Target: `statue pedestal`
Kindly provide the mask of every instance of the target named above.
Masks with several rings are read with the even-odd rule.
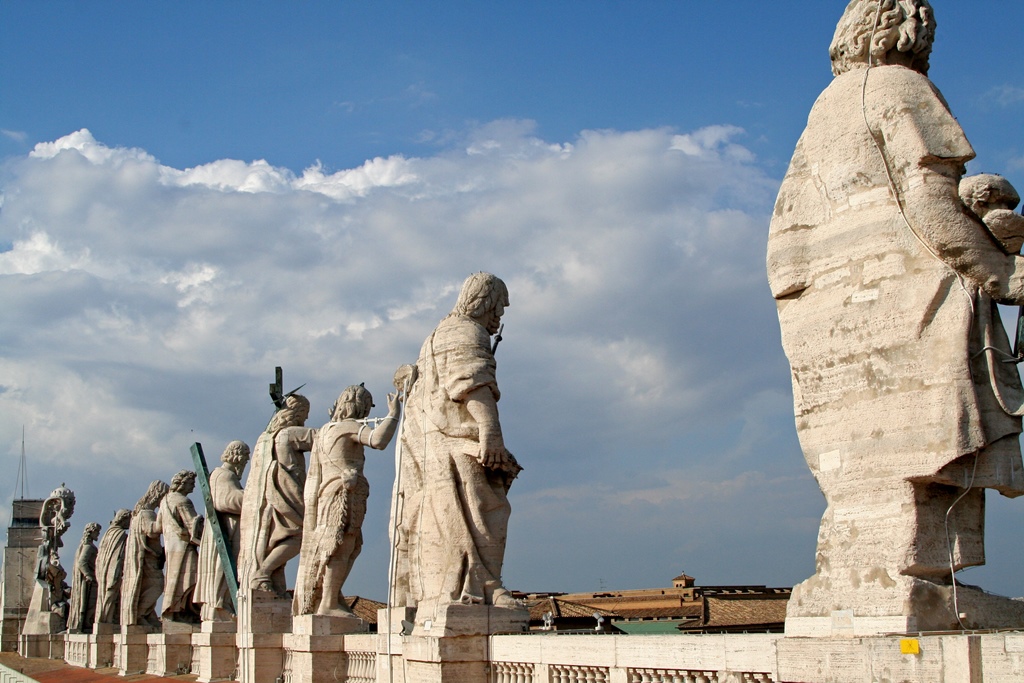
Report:
[[[529,615],[525,608],[505,608],[477,605],[455,605],[438,606],[421,605],[414,613],[407,609],[392,609],[390,632],[385,638],[379,638],[378,652],[379,670],[386,677],[388,665],[407,673],[406,683],[457,683],[489,680],[489,636],[498,633],[522,633],[528,631]],[[378,621],[382,631],[387,623],[387,610],[378,610]],[[403,622],[412,622],[412,634],[402,636]],[[391,641],[391,662],[387,657],[389,637]]]
[[[368,632],[368,626],[363,620],[356,617],[341,617],[317,615],[301,615],[293,618],[293,633],[284,636],[284,643],[287,654],[283,675],[285,680],[300,681],[307,683],[332,683],[337,680],[350,680],[349,668],[354,654],[347,652],[347,634],[362,634]]]
[[[243,683],[275,683],[283,674],[285,657],[283,635],[291,632],[292,623],[291,612],[291,600],[277,597],[274,593],[252,590],[247,593],[239,593],[238,632],[236,642],[238,649],[238,682]]]
[[[89,634],[69,633],[64,635],[65,641],[64,661],[70,665],[86,668],[89,664]]]
[[[114,634],[112,629],[108,628],[103,632],[97,632],[88,636],[88,654],[86,667],[93,669],[105,668],[113,666],[114,658]],[[112,625],[104,624],[96,624],[94,630],[98,631],[99,627],[104,626],[110,627]]]
[[[120,638],[115,640],[117,650],[115,654],[116,664],[121,676],[135,675],[144,673],[147,669],[147,662],[149,651],[147,640],[148,635],[152,633],[153,628],[145,625],[121,626]]]
[[[192,634],[193,660],[199,666],[196,671],[198,683],[211,683],[215,681],[235,680],[238,667],[238,651],[236,643],[237,624],[233,621],[203,621],[200,632]]]
[[[785,629],[787,637],[859,638],[888,634],[901,634],[958,630],[962,628],[957,619],[958,612],[964,628],[972,630],[1007,629],[1024,630],[1024,601],[993,595],[971,586],[961,585],[957,587],[955,605],[952,587],[912,577],[898,576],[885,582],[864,582],[856,587],[833,581],[828,576],[816,576],[796,586],[788,605]],[[850,605],[848,609],[834,610],[833,605]]]
[[[18,654],[23,658],[64,659],[64,634],[22,634],[19,638]]]
[[[417,610],[412,635],[436,638],[517,633],[528,632],[529,614],[527,608],[508,608],[483,605],[472,605],[452,604],[437,606],[422,603]]]
[[[147,648],[146,674],[164,677],[188,674],[191,672],[192,655],[191,646],[192,632],[190,628],[187,632],[150,634],[146,636]]]

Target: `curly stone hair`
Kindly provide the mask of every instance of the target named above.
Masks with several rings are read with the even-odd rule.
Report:
[[[173,476],[170,486],[170,491],[179,491],[187,481],[195,482],[196,477],[196,472],[189,470],[181,470]]]
[[[85,525],[83,532],[83,539],[87,539],[94,535],[98,537],[101,529],[101,525],[95,522],[90,522]]]
[[[132,512],[127,509],[118,509],[115,513],[109,527],[123,527],[125,521],[130,519]]]
[[[330,416],[332,420],[347,418],[363,418],[369,415],[370,409],[374,406],[372,394],[361,384],[348,386],[336,400],[330,411]]]
[[[830,49],[833,74],[837,76],[859,67],[867,66],[869,62],[880,66],[888,63],[886,58],[893,50],[911,55],[911,68],[927,76],[929,59],[934,39],[936,24],[932,8],[927,0],[851,0],[837,26]]]
[[[290,394],[285,399],[285,406],[277,411],[273,416],[267,428],[266,432],[275,432],[283,428],[290,426],[297,426],[303,424],[309,413],[310,404],[307,398],[299,394]],[[300,420],[300,415],[303,416]]]
[[[235,464],[247,463],[250,458],[251,452],[249,446],[244,442],[240,440],[234,440],[227,445],[221,456],[221,462]]]
[[[452,312],[474,318],[479,318],[496,307],[500,303],[505,306],[509,305],[508,289],[503,281],[495,275],[484,272],[479,272],[472,275],[464,282],[455,306]]]

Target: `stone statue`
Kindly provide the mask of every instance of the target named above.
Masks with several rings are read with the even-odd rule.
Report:
[[[466,280],[453,310],[424,342],[416,365],[418,377],[406,401],[406,417],[401,436],[402,462],[399,531],[393,605],[431,609],[451,604],[515,605],[501,579],[510,507],[506,493],[521,468],[505,446],[498,417],[496,367],[491,335],[498,333],[502,315],[509,303],[506,286],[499,278],[487,273],[476,273]]]
[[[22,633],[28,635],[57,634],[66,628],[68,605],[68,591],[64,580],[67,575],[60,563],[59,550],[63,545],[61,538],[70,526],[69,520],[73,514],[76,502],[74,493],[62,484],[44,501],[40,514],[39,524],[44,531],[44,539],[37,550],[36,580]]]
[[[125,553],[125,546],[127,531],[131,518],[131,510],[119,509],[115,514],[107,530],[103,535],[99,546],[96,563],[97,598],[96,607],[96,623],[115,625],[120,624],[120,599]]]
[[[990,303],[1024,304],[1024,259],[1006,254],[958,198],[958,182],[974,152],[941,95],[926,77],[936,23],[927,0],[852,0],[840,21],[830,50],[835,78],[815,103],[780,190],[770,228],[767,262],[770,286],[777,303],[783,346],[791,364],[797,430],[804,455],[828,503],[819,530],[816,575],[795,587],[788,609],[787,634],[804,635],[847,629],[860,633],[1024,625],[1024,609],[970,587],[955,586],[951,571],[984,563],[984,489],[992,488],[1009,497],[1024,493],[1019,437],[1024,394],[1014,365],[1001,362],[1009,352],[1008,339]]]
[[[250,457],[250,449],[244,442],[236,440],[229,443],[221,456],[221,465],[210,472],[209,481],[214,508],[217,512],[228,550],[237,561],[240,540],[239,533],[239,522],[243,501],[243,489],[240,479]],[[201,616],[203,621],[229,621],[235,616],[227,582],[213,535],[212,525],[207,524],[204,529],[199,551],[199,569],[194,601],[202,605]]]
[[[96,568],[97,550],[95,543],[99,536],[101,527],[98,523],[90,522],[85,527],[81,542],[76,552],[72,574],[72,578],[68,624],[68,633],[91,633],[95,617],[97,590]]]
[[[194,490],[196,475],[194,471],[183,470],[175,474],[170,485],[170,489],[159,505],[159,524],[164,537],[164,547],[166,559],[166,569],[162,608],[162,619],[165,624],[169,621],[199,623],[198,607],[192,602],[198,573],[198,549],[202,535],[204,518],[198,515],[188,495]]]
[[[362,526],[370,486],[363,475],[364,445],[381,451],[388,446],[396,430],[400,405],[397,394],[388,394],[389,414],[373,427],[366,421],[373,406],[372,395],[362,385],[346,387],[330,411],[331,421],[318,430],[313,444],[308,475],[305,486],[305,511],[302,549],[293,607],[294,614],[314,614],[352,617],[350,609],[340,599],[341,589],[362,547]]]
[[[126,541],[121,598],[121,627],[142,626],[159,629],[160,623],[155,610],[157,601],[162,595],[164,586],[163,571],[165,556],[160,540],[161,529],[156,511],[169,489],[166,483],[158,480],[152,482],[147,491],[134,507]]]
[[[982,221],[988,231],[1000,244],[1007,254],[1019,254],[1024,243],[1024,216],[1013,211],[1021,200],[1019,194],[1009,181],[1001,176],[993,174],[979,174],[963,177],[958,187],[961,200],[970,211]]]
[[[239,552],[239,578],[240,592],[252,589],[275,593],[280,597],[286,597],[287,585],[284,570],[287,562],[298,554],[301,548],[304,507],[303,490],[306,474],[305,454],[312,446],[315,430],[303,426],[310,410],[306,397],[293,393],[284,398],[284,405],[275,413],[263,434],[258,438],[253,454],[251,476],[244,492],[241,522],[241,544]]]

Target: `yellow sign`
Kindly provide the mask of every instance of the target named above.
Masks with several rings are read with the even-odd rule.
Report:
[[[900,648],[901,654],[908,655],[920,655],[920,644],[918,639],[908,638],[900,639]]]

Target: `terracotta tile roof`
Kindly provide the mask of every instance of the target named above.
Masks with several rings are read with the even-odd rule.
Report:
[[[595,613],[605,617],[614,617],[619,613],[578,603],[562,600],[556,597],[550,597],[539,601],[528,604],[531,621],[542,621],[545,613],[551,612],[555,618],[592,618]]]
[[[764,626],[784,623],[786,615],[786,607],[788,600],[781,598],[757,598],[727,599],[712,597],[707,597],[708,618],[704,626],[709,627]]]
[[[369,599],[357,596],[345,597],[345,599],[350,608],[356,616],[363,620],[368,624],[373,625],[377,624],[377,610],[386,608],[387,604]]]
[[[703,615],[702,605],[697,603],[673,607],[641,608],[621,608],[614,610],[618,616],[628,619],[646,618],[667,619],[701,619]]]

